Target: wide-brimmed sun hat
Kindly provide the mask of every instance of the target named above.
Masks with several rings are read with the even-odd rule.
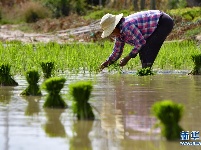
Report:
[[[100,22],[100,25],[103,31],[101,37],[104,38],[108,36],[112,33],[116,26],[119,22],[123,16],[123,13],[122,13],[118,15],[114,15],[107,13],[107,14],[103,16]]]

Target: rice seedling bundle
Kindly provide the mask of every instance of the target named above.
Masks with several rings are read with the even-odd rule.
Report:
[[[72,106],[73,112],[77,117],[80,120],[90,119],[93,120],[94,118],[94,116],[91,105],[90,106],[89,100],[91,93],[93,87],[91,82],[87,81],[78,81],[74,83],[71,83],[69,86],[69,94],[71,97],[73,101]]]
[[[184,109],[183,105],[175,103],[170,100],[163,100],[165,101],[156,102],[153,104],[151,109],[153,114],[159,119],[160,123],[161,130],[162,136],[163,136],[168,140],[175,140],[180,139],[180,132],[183,130],[179,124],[179,120],[180,121],[183,114],[183,109]]]
[[[11,73],[10,75],[10,70],[11,66],[8,64],[1,64],[0,67],[0,85],[3,86],[17,86],[18,84],[12,77]]]
[[[52,72],[54,68],[54,62],[41,62],[42,71],[43,71],[44,78],[46,78],[46,79],[51,77],[52,76]]]
[[[194,63],[194,65],[193,70],[188,74],[196,75],[200,75],[201,73],[201,54],[196,54],[198,55],[192,55],[192,60]]]
[[[52,108],[66,108],[67,106],[67,105],[63,99],[60,94],[61,89],[63,88],[66,81],[66,79],[62,77],[53,77],[48,79],[43,83],[43,87],[48,93],[48,94],[46,98],[45,102],[43,106],[45,107]]]
[[[42,95],[41,92],[40,88],[38,84],[40,76],[38,72],[39,71],[33,70],[29,70],[31,71],[27,71],[26,75],[26,79],[28,83],[28,87],[21,93],[21,95],[30,96],[30,95],[33,96],[38,96]]]

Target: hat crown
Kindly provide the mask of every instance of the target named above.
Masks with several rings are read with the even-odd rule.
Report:
[[[110,26],[110,25],[115,23],[115,15],[113,15],[108,13],[102,17],[100,24],[102,29],[104,30]]]
[[[101,36],[103,38],[108,36],[112,33],[116,26],[119,22],[123,16],[123,13],[122,13],[118,15],[114,15],[107,13],[107,14],[103,16],[100,22],[100,25],[103,30],[103,32]]]

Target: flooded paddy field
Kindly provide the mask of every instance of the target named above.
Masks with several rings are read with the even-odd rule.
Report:
[[[156,118],[152,115],[150,109],[154,102],[168,99],[181,104],[185,106],[184,114],[181,120],[180,124],[185,131],[201,131],[201,123],[200,119],[201,109],[201,76],[188,76],[185,72],[173,73],[164,72],[151,76],[146,76],[142,77],[136,76],[131,73],[117,74],[109,74],[105,71],[95,76],[77,75],[68,77],[64,87],[61,92],[62,96],[70,107],[66,109],[45,109],[43,106],[47,93],[42,91],[43,96],[33,97],[35,96],[20,96],[20,93],[26,88],[27,83],[24,77],[16,76],[15,78],[19,85],[14,87],[0,87],[0,150],[42,150],[46,149],[51,150],[65,150],[69,149],[74,150],[159,150],[176,150],[180,149],[184,150],[195,149],[199,150],[201,146],[181,146],[179,141],[170,142],[161,137],[159,128],[154,128],[155,123],[157,122]],[[95,121],[78,121],[73,115],[71,109],[71,103],[68,99],[68,86],[70,83],[79,80],[93,80],[93,90],[90,102],[94,109],[93,110],[96,117]]]

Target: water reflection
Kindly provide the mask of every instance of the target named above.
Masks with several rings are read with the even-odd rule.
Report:
[[[15,87],[7,86],[0,86],[0,103],[5,104],[9,104],[11,99],[12,92],[14,88]]]
[[[73,122],[72,129],[73,135],[70,140],[70,150],[92,150],[91,141],[89,138],[89,134],[92,129],[93,121],[88,121],[82,120],[84,121],[76,120]]]
[[[66,132],[64,126],[61,122],[60,117],[61,115],[64,111],[64,109],[52,109],[46,108],[44,109],[46,113],[47,121],[43,127],[43,130],[44,128],[46,134],[50,137],[66,137]]]
[[[28,103],[25,111],[25,115],[30,116],[34,116],[35,114],[37,117],[40,111],[40,105],[39,107],[40,102],[39,104],[40,97],[30,96],[25,96],[23,97],[27,102]]]
[[[43,109],[44,100],[43,97],[22,97],[19,95],[25,86],[25,79],[18,79],[19,86],[14,89],[11,87],[0,87],[0,149],[5,150],[20,150],[24,149],[35,150],[42,150],[44,149],[53,150],[57,149],[62,150],[70,149],[81,150],[85,149],[102,150],[134,150],[167,150],[171,148],[173,150],[181,149],[179,141],[173,142],[168,142],[159,135],[160,130],[152,128],[157,120],[150,114],[150,108],[155,101],[170,99],[174,101],[185,105],[184,117],[182,118],[181,125],[186,131],[201,131],[201,123],[199,120],[199,115],[201,112],[201,103],[200,99],[201,95],[201,76],[171,75],[158,75],[146,77],[139,77],[129,74],[114,75],[110,74],[102,74],[96,78],[97,82],[94,82],[93,99],[91,102],[96,109],[98,114],[98,119],[94,121],[77,121],[70,112],[70,108],[65,110],[55,109]],[[73,79],[69,78],[66,87],[71,81],[79,80],[82,76]],[[181,150],[187,150],[192,147],[188,147],[183,146]],[[192,148],[194,149],[200,149],[200,145]],[[63,93],[69,93],[67,87]]]
[[[200,87],[201,83],[200,76],[191,76],[191,77],[193,81],[194,87],[196,91],[200,91],[201,89],[201,85]],[[196,92],[195,93],[196,95]]]
[[[126,76],[122,76],[120,81],[118,75],[112,75],[114,76],[109,76],[109,80],[106,81],[110,83],[109,84],[113,83],[113,87],[105,92],[105,98],[102,111],[102,118],[101,120],[103,129],[111,131],[112,128],[114,135],[112,135],[113,139],[116,135],[120,139],[127,139],[144,140],[157,139],[152,135],[160,133],[158,129],[152,129],[156,121],[155,117],[150,116],[150,108],[153,103],[161,96],[157,94],[159,89],[154,89],[151,87],[155,85],[153,85],[151,77],[144,77],[136,79],[133,75]]]
[[[8,150],[9,148],[10,137],[9,136],[10,131],[9,126],[9,106],[14,87],[10,86],[0,86],[0,103],[2,103],[2,104],[7,106],[3,107],[0,107],[0,112],[1,116],[0,123],[1,126],[1,123],[4,128],[5,129],[1,130],[3,128],[0,128],[0,134],[4,136],[4,140],[1,140],[0,145],[4,145],[5,150]],[[1,136],[0,138],[1,139]]]
[[[116,139],[114,138],[120,139],[124,139],[124,130],[123,115],[121,110],[115,109],[114,105],[106,100],[104,100],[103,103],[101,115],[101,125],[102,129],[106,132],[106,135],[108,139]]]

